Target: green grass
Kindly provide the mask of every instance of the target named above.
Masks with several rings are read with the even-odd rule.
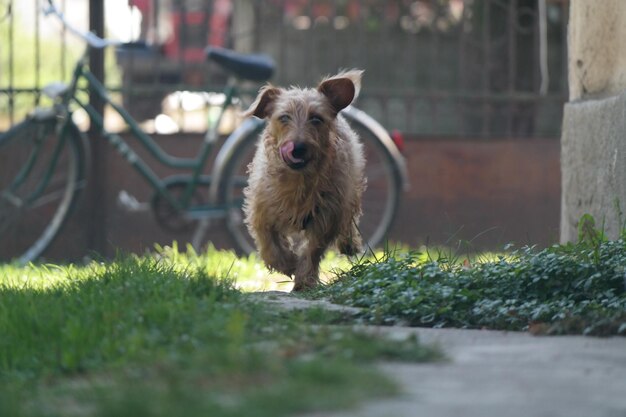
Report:
[[[244,292],[277,290],[290,291],[294,282],[290,278],[278,273],[273,273],[266,268],[256,254],[252,254],[247,257],[238,257],[233,251],[219,251],[210,245],[206,252],[198,254],[191,245],[186,245],[183,251],[175,242],[170,246],[156,246],[156,257],[167,259],[176,264],[190,266],[201,269],[216,276],[227,276],[233,280],[236,287]],[[337,272],[349,268],[351,264],[348,259],[333,252],[328,252],[320,265],[322,281],[328,281],[335,277]]]
[[[238,416],[282,416],[301,412],[349,406],[363,399],[388,396],[398,392],[394,384],[369,365],[378,360],[427,361],[441,358],[437,351],[420,345],[416,339],[390,341],[356,331],[350,326],[330,325],[346,321],[335,314],[316,310],[290,314],[257,302],[236,288],[235,281],[259,267],[256,261],[236,258],[232,254],[211,250],[206,254],[183,254],[174,248],[161,250],[157,256],[127,257],[108,263],[93,262],[85,266],[0,266],[0,416],[162,416],[185,415]]]
[[[314,293],[312,297],[327,297],[334,302],[364,308],[363,319],[370,323],[385,324],[403,323],[414,326],[480,328],[507,330],[530,330],[539,333],[557,334],[626,335],[626,231],[619,240],[609,241],[598,231],[581,235],[581,241],[576,244],[558,245],[542,250],[527,248],[496,256],[460,258],[441,251],[430,252],[388,253],[383,259],[358,262],[350,269],[340,274],[335,281]]]

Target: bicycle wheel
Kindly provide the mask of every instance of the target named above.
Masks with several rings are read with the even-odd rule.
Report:
[[[360,221],[359,228],[368,249],[373,249],[382,243],[393,222],[397,208],[402,187],[402,181],[399,167],[379,136],[361,121],[357,113],[346,118],[352,128],[359,136],[364,145],[366,160],[365,175],[367,179],[367,188],[362,198],[362,204],[363,214]],[[240,250],[244,253],[249,253],[255,250],[254,243],[243,221],[244,217],[241,208],[243,201],[243,189],[247,184],[247,167],[253,158],[260,132],[252,132],[244,141],[243,139],[225,169],[222,199],[229,206],[229,213],[227,217],[227,226]]]
[[[50,244],[58,233],[76,199],[78,190],[83,186],[83,147],[77,133],[72,129],[64,138],[59,138],[55,133],[56,122],[54,118],[43,120],[29,118],[0,136],[0,217],[0,262],[16,260],[20,263],[26,263],[38,258]]]

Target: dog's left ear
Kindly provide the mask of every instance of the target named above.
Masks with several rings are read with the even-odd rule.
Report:
[[[328,98],[336,114],[350,104],[357,97],[360,89],[363,70],[349,70],[323,80],[318,87],[318,91]]]

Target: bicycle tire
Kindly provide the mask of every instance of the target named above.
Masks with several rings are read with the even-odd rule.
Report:
[[[351,127],[359,136],[364,146],[366,161],[365,175],[368,183],[367,188],[363,195],[362,206],[363,213],[359,226],[367,250],[372,250],[378,247],[384,240],[394,221],[398,206],[402,187],[402,176],[395,160],[379,135],[373,131],[359,118],[359,114],[355,113],[345,117]],[[257,130],[250,132],[246,138],[242,140],[226,165],[224,170],[221,200],[229,207],[226,219],[226,225],[238,248],[244,254],[250,253],[255,250],[254,243],[245,226],[243,212],[241,206],[243,199],[243,189],[247,184],[247,166],[252,160],[261,131]]]
[[[75,126],[70,124],[68,133],[62,139],[56,133],[57,121],[55,116],[43,119],[32,116],[26,119],[0,136],[0,220],[0,262],[16,261],[21,265],[35,260],[42,255],[58,234],[75,204],[79,191],[84,185],[84,149],[81,138]],[[41,181],[47,177],[49,181]]]

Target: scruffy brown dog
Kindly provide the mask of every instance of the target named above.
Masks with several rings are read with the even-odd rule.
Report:
[[[316,89],[280,88],[269,85],[263,87],[247,114],[269,120],[253,160],[249,167],[249,185],[244,191],[245,200],[244,204],[245,220],[261,257],[269,268],[295,278],[294,292],[313,287],[318,284],[319,263],[326,249],[335,242],[340,253],[353,255],[361,251],[361,238],[357,227],[361,212],[361,197],[365,187],[363,146],[339,112],[350,104],[359,93],[362,71],[351,70],[323,79]]]

